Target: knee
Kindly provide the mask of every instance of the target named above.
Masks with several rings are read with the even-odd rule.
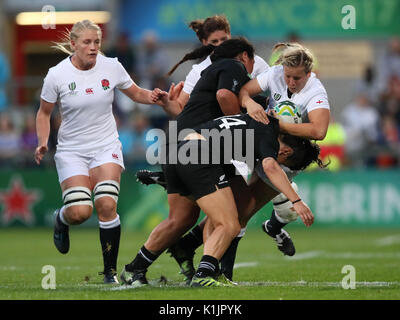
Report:
[[[89,219],[91,215],[93,210],[91,206],[86,206],[80,205],[82,206],[71,206],[65,209],[68,222],[73,225],[77,225],[82,223]]]
[[[96,211],[99,217],[106,221],[113,218],[116,213],[117,204],[112,198],[106,197],[102,197],[95,202]]]
[[[241,230],[241,226],[239,222],[239,221],[235,220],[237,221],[232,221],[231,225],[229,231],[230,229],[230,235],[233,239],[234,238],[239,234]]]

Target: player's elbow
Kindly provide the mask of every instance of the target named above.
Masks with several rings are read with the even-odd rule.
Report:
[[[277,173],[280,168],[276,160],[272,158],[265,158],[262,162],[263,169],[266,175],[269,177],[274,174]]]
[[[318,140],[322,140],[326,137],[327,131],[327,129],[323,128],[313,128],[311,135],[311,139]]]
[[[225,115],[232,115],[237,114],[241,111],[240,110],[238,99],[236,95],[232,92],[229,90],[225,89],[221,89],[217,91],[216,96],[218,102],[221,108],[221,109]]]

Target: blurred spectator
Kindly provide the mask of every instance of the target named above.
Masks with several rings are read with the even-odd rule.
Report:
[[[329,124],[326,136],[324,140],[315,142],[320,146],[320,159],[325,163],[329,163],[327,169],[330,171],[337,171],[341,169],[345,163],[345,152],[346,134],[344,129],[341,123],[335,121],[332,115],[331,115]],[[308,171],[319,169],[318,165],[314,163],[307,168]]]
[[[149,119],[145,114],[141,113],[134,113],[131,117],[128,123],[119,128],[119,138],[121,142],[123,150],[124,159],[128,166],[143,167],[147,167],[146,154],[147,148],[155,142],[153,141],[146,141],[146,136],[148,132],[151,128],[149,125]]]
[[[9,162],[16,158],[20,155],[20,138],[19,134],[15,131],[12,123],[8,115],[9,114],[2,113],[0,116],[0,163],[3,165],[9,165]]]
[[[36,132],[35,117],[33,114],[29,114],[25,117],[25,121],[21,136],[21,147],[23,151],[29,153],[32,158],[32,156],[38,144]]]
[[[105,55],[109,57],[117,57],[119,62],[123,65],[125,69],[136,83],[138,83],[138,78],[136,75],[136,54],[135,49],[131,43],[128,34],[124,33],[120,33],[117,37],[117,39],[114,46],[105,51]],[[113,108],[115,115],[121,118],[121,119],[125,119],[129,113],[133,110],[134,106],[134,102],[118,90],[115,90],[115,98],[113,104]]]
[[[10,76],[10,71],[9,64],[5,55],[0,52],[0,111],[4,111],[7,107],[8,102],[7,99],[5,90],[5,86]]]
[[[161,77],[166,77],[166,74],[171,66],[170,61],[165,51],[161,48],[158,40],[158,36],[152,31],[149,31],[144,34],[140,48],[137,61],[137,68],[140,86],[147,89],[153,89],[157,80]]]
[[[375,105],[380,99],[377,86],[376,83],[376,79],[374,67],[371,65],[367,65],[364,70],[364,73],[362,78],[358,81],[357,82],[355,89],[356,92],[362,92],[366,94],[367,95],[370,102],[371,103]]]
[[[110,47],[109,49],[104,52],[107,57],[117,57],[119,62],[123,65],[126,70],[130,75],[132,79],[136,82],[135,76],[136,62],[135,48],[131,45],[130,40],[128,34],[124,33],[120,33],[117,37],[116,41],[114,46]]]
[[[346,132],[347,140],[345,147],[345,151],[348,162],[352,166],[361,167],[366,165],[369,157],[371,157],[371,148],[378,142],[378,133],[379,115],[375,108],[371,105],[367,94],[363,92],[360,92],[353,103],[345,107],[342,113],[342,123]]]
[[[377,84],[378,88],[380,94],[384,94],[388,87],[389,83],[393,77],[400,79],[400,38],[395,37],[390,40],[388,49],[386,54],[379,59],[378,78]]]

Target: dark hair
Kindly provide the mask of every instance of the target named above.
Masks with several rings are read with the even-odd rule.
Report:
[[[246,51],[250,59],[254,58],[254,54],[255,50],[253,46],[246,38],[242,37],[237,38],[233,38],[225,41],[220,45],[216,47],[210,57],[212,62],[220,58],[235,58],[239,54]]]
[[[193,21],[189,23],[189,28],[195,31],[198,38],[201,42],[209,37],[211,33],[221,30],[227,32],[225,33],[230,34],[230,25],[227,19],[224,15],[215,15],[204,19],[198,19]]]
[[[292,170],[303,170],[307,168],[312,162],[316,162],[320,168],[326,168],[330,164],[330,160],[328,163],[324,164],[320,158],[319,160],[320,148],[316,143],[312,143],[310,140],[303,138],[286,134],[281,136],[281,141],[293,149],[293,154],[287,158],[287,162],[290,163],[289,168]]]
[[[203,58],[212,53],[210,57],[212,62],[220,58],[235,58],[239,54],[243,52],[247,52],[249,58],[254,58],[254,48],[252,44],[248,40],[243,37],[239,37],[224,41],[223,43],[216,47],[212,45],[203,46],[198,48],[191,52],[186,54],[167,74],[169,76],[176,70],[179,65],[189,60],[198,59]]]

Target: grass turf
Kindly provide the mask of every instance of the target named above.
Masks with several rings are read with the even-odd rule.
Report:
[[[124,286],[116,286],[104,285],[98,272],[103,270],[98,230],[72,227],[70,232],[71,240],[71,249],[67,255],[59,255],[52,242],[52,229],[3,229],[0,233],[0,299],[5,300],[132,300],[314,300],[322,299],[333,300],[400,300],[400,235],[398,229],[372,229],[288,228],[297,249],[295,257],[285,257],[277,249],[275,243],[260,230],[249,230],[240,243],[234,273],[234,279],[240,286],[232,288],[192,288],[184,286],[177,264],[167,254],[163,254],[150,268],[147,275],[151,283],[150,287],[135,289]],[[122,270],[123,265],[131,261],[146,239],[147,233],[123,230],[118,261],[118,272]],[[46,265],[53,265],[56,271],[56,290],[44,290],[41,285],[44,275],[41,268]],[[356,272],[356,289],[343,290],[341,283],[346,274],[341,273],[344,265],[353,265]],[[157,282],[161,275],[167,278],[167,284]],[[201,248],[199,248],[195,259],[196,265],[201,255]]]

